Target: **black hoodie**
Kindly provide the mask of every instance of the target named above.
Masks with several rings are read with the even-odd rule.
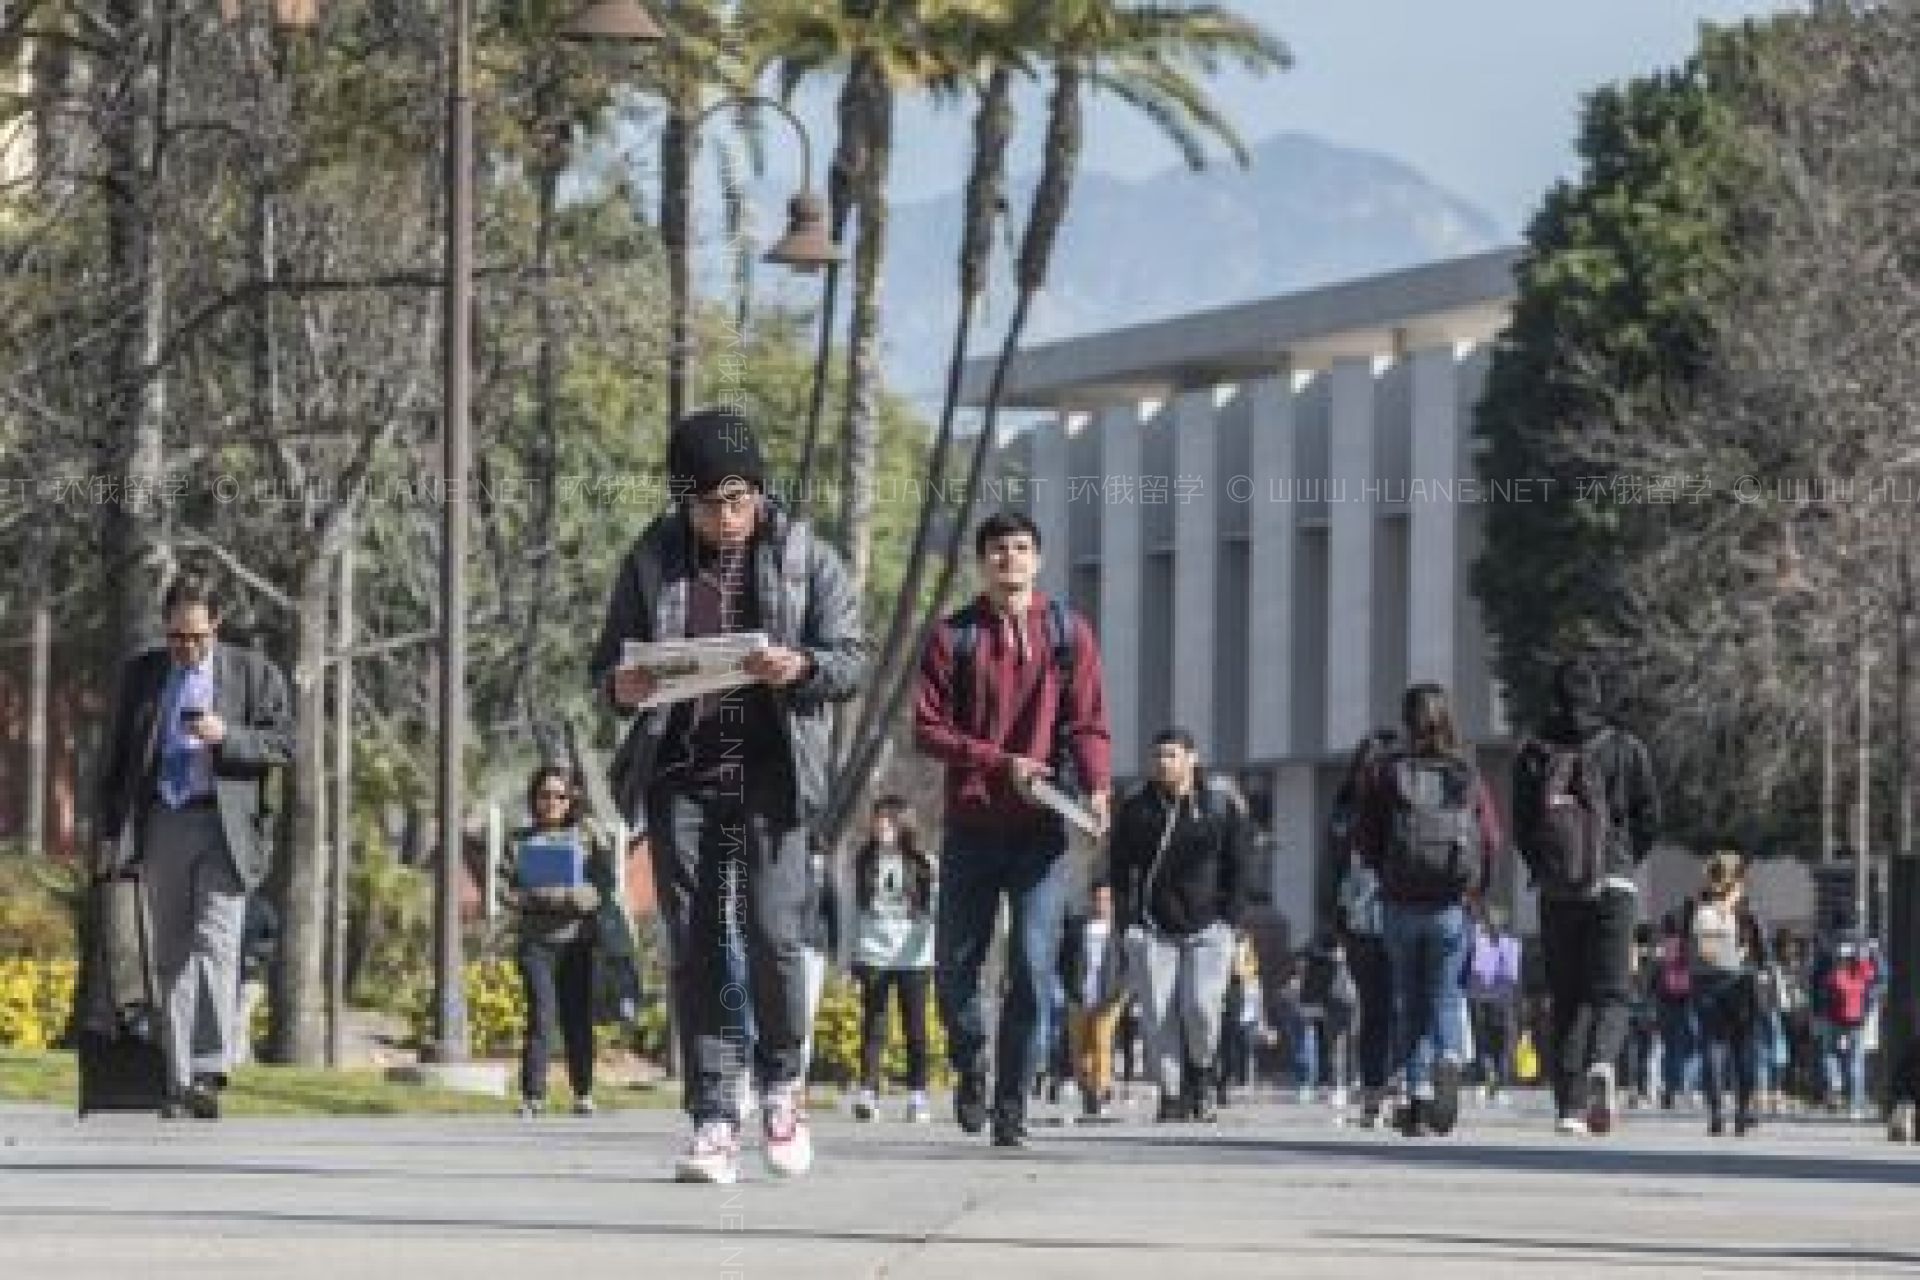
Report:
[[[1254,847],[1252,822],[1239,798],[1225,785],[1196,772],[1193,791],[1176,803],[1158,784],[1146,783],[1134,790],[1122,804],[1114,820],[1110,843],[1111,873],[1119,927],[1148,922],[1168,934],[1187,937],[1221,921],[1237,925],[1244,914],[1252,884],[1251,853]]]
[[[1548,718],[1539,737],[1554,746],[1586,747],[1605,781],[1608,812],[1608,842],[1605,868],[1607,877],[1631,877],[1651,851],[1660,825],[1660,802],[1650,754],[1644,743],[1630,731],[1607,722],[1597,711],[1564,705]],[[1523,853],[1527,850],[1527,834],[1520,826],[1522,816],[1534,811],[1522,789],[1532,783],[1523,781],[1524,770],[1516,763],[1515,776],[1516,839]]]

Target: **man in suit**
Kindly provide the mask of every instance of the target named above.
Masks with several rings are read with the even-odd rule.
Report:
[[[269,772],[292,759],[294,731],[285,679],[263,654],[219,642],[220,604],[208,582],[194,574],[175,578],[163,599],[166,645],[136,654],[122,668],[98,800],[101,870],[140,864],[149,900],[155,966],[160,986],[172,1113],[218,1118],[218,1094],[246,1029],[238,1025],[239,955],[247,895],[259,887],[270,868],[271,813],[263,801]]]

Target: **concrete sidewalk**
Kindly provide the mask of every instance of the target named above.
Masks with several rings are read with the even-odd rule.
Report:
[[[1747,1140],[1708,1140],[1697,1117],[1635,1117],[1610,1141],[1556,1139],[1537,1110],[1473,1112],[1458,1136],[1420,1141],[1333,1127],[1325,1109],[1266,1104],[1232,1109],[1215,1131],[1138,1124],[1038,1129],[1031,1151],[998,1154],[944,1122],[927,1128],[819,1117],[817,1174],[794,1184],[769,1184],[752,1159],[748,1182],[734,1188],[682,1187],[669,1182],[676,1117],[633,1111],[591,1119],[237,1121],[200,1125],[115,1117],[79,1123],[48,1110],[0,1110],[0,1256],[5,1274],[26,1277],[211,1277],[580,1280],[601,1276],[670,1278],[1077,1277],[1211,1280],[1215,1277],[1529,1277],[1634,1273],[1652,1276],[1895,1275],[1920,1269],[1920,1149],[1891,1147],[1869,1127],[1782,1122]]]

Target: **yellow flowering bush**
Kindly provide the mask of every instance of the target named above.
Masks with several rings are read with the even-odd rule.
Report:
[[[845,1085],[856,1083],[860,1072],[862,1001],[859,985],[844,976],[832,975],[824,986],[814,1022],[813,1059],[808,1076],[815,1081]],[[907,1068],[906,1041],[897,998],[889,1001],[889,1024],[881,1066],[883,1079],[904,1078]],[[934,1084],[944,1083],[948,1077],[946,1035],[935,1001],[928,999],[928,1053],[930,1076]]]
[[[467,1009],[469,1052],[478,1057],[497,1056],[515,1051],[521,1043],[526,1020],[524,995],[517,967],[510,958],[492,957],[470,962],[465,966],[463,983]],[[433,994],[430,982],[418,992],[411,1011],[412,1030],[416,1043],[425,1044],[431,1040],[434,1016]]]
[[[0,959],[0,1050],[43,1051],[58,1042],[70,1019],[78,970],[73,960]]]

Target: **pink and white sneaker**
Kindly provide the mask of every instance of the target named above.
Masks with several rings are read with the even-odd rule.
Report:
[[[739,1144],[735,1126],[727,1121],[707,1121],[697,1126],[676,1161],[676,1180],[685,1183],[734,1184],[739,1178]]]
[[[768,1087],[762,1109],[766,1165],[770,1173],[779,1177],[796,1177],[809,1172],[813,1158],[809,1124],[798,1083]]]

